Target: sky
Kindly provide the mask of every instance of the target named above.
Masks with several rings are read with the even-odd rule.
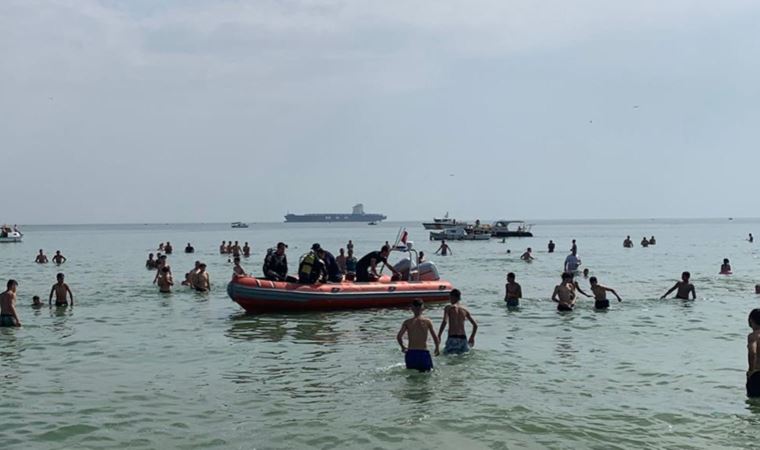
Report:
[[[385,213],[391,220],[431,219],[447,212],[458,218],[557,219],[683,217],[756,217],[760,184],[760,57],[760,2],[747,0],[638,0],[630,3],[605,0],[452,0],[448,1],[344,0],[216,1],[181,0],[5,0],[0,3],[0,152],[2,159],[0,223],[103,223],[280,221],[287,212],[348,212],[354,203],[365,203],[365,211]]]

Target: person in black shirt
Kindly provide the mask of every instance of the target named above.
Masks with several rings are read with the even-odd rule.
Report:
[[[270,250],[266,255],[263,268],[264,275],[266,279],[274,281],[289,281],[287,275],[288,269],[287,258],[285,252],[285,250],[288,246],[282,242],[278,242],[276,250]]]
[[[387,258],[390,252],[390,247],[386,245],[381,248],[381,251],[374,251],[367,254],[358,261],[356,268],[356,281],[362,282],[377,281],[380,277],[377,271],[377,264],[381,262],[385,264],[395,275],[400,275],[400,273],[388,263]]]

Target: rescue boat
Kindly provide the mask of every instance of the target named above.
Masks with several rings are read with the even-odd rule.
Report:
[[[376,282],[359,282],[345,281],[337,283],[303,284],[291,282],[269,280],[252,276],[236,277],[227,285],[227,292],[230,298],[250,313],[256,313],[274,311],[309,311],[398,307],[410,305],[414,299],[419,299],[426,303],[447,302],[453,288],[450,282],[440,280],[437,269],[432,262],[414,263],[418,259],[411,242],[401,247],[395,246],[393,250],[406,252],[410,256],[395,264],[394,268],[401,273],[400,282],[385,274]]]
[[[419,299],[426,303],[447,302],[453,285],[446,281],[391,281],[390,277],[385,276],[376,282],[354,282],[328,283],[311,285],[267,280],[254,277],[238,277],[228,284],[227,290],[229,297],[250,313],[274,311],[305,311],[376,308],[407,306],[415,299]]]

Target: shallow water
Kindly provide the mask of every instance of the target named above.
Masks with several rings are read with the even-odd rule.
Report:
[[[480,324],[475,350],[464,356],[435,358],[436,369],[431,375],[406,372],[394,335],[409,312],[397,310],[247,316],[225,293],[231,266],[216,250],[221,240],[249,241],[255,253],[243,266],[258,274],[265,249],[280,240],[288,242],[291,267],[313,241],[334,250],[352,238],[360,255],[395,237],[398,226],[257,224],[246,230],[232,230],[225,225],[27,227],[25,243],[0,245],[0,277],[19,279],[19,310],[25,327],[0,330],[0,412],[3,449],[124,448],[398,448],[410,446],[452,448],[756,448],[760,407],[744,397],[746,315],[759,301],[753,285],[760,280],[757,245],[743,240],[760,226],[760,221],[644,221],[640,222],[547,223],[536,226],[534,239],[452,243],[453,257],[434,257],[442,276],[464,291],[464,301]],[[624,301],[597,313],[585,299],[572,314],[558,314],[549,299],[572,238],[577,238],[581,259],[602,282],[617,289]],[[201,294],[178,288],[170,295],[159,295],[143,265],[147,252],[168,238],[176,249],[170,260],[177,279],[199,258],[207,262],[214,286],[211,293]],[[32,294],[46,298],[58,270],[64,271],[78,305],[67,310],[30,308]],[[698,301],[657,300],[684,271],[692,271]],[[505,311],[502,299],[505,272],[514,270],[526,296],[519,311]],[[61,267],[32,263],[39,247],[51,256],[59,248],[70,260]],[[437,247],[417,223],[410,228],[411,239],[430,256]],[[643,235],[658,237],[656,247],[622,249],[622,239],[629,233],[637,244]],[[717,275],[722,258],[730,257],[735,274],[729,277]],[[532,245],[538,258],[530,264],[519,261],[520,252]],[[432,306],[427,312],[439,324],[442,306]],[[555,255],[544,252],[549,238],[558,243]],[[195,245],[196,255],[181,253],[187,240]]]

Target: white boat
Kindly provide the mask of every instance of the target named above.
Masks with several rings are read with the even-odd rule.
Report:
[[[246,223],[240,222],[235,222],[231,223],[231,225],[232,228],[247,228],[250,226]]]
[[[491,238],[491,234],[486,232],[477,232],[471,227],[458,226],[454,228],[449,228],[438,231],[434,231],[430,232],[430,240],[488,240]]]
[[[449,213],[447,212],[443,218],[434,218],[432,222],[424,222],[423,227],[427,230],[441,230],[445,229],[468,225],[462,222],[457,222],[457,220],[449,218]]]
[[[7,226],[2,226],[0,229],[0,243],[9,243],[22,242],[23,235],[18,229]]]

